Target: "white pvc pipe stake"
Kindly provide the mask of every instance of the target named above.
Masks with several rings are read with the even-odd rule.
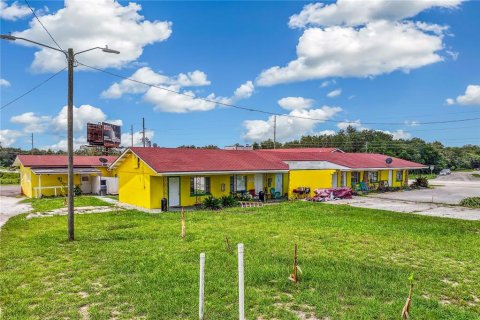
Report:
[[[204,317],[204,284],[205,280],[204,276],[205,266],[205,253],[200,253],[200,273],[199,294],[199,319],[202,320]]]
[[[244,246],[241,242],[238,245],[238,262],[239,284],[239,320],[245,320],[244,299]]]

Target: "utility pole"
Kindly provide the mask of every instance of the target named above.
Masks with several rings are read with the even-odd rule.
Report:
[[[106,53],[111,53],[118,54],[121,52],[110,49],[106,46],[105,48],[95,47],[74,53],[73,49],[69,48],[67,52],[60,48],[55,48],[48,45],[24,38],[11,35],[1,34],[0,39],[12,41],[20,40],[32,43],[38,46],[44,47],[64,54],[68,64],[68,92],[67,115],[67,140],[68,162],[68,219],[67,223],[68,227],[68,240],[74,240],[74,214],[73,191],[74,184],[73,161],[73,72],[75,57],[77,55],[94,50],[99,49]]]
[[[34,144],[33,132],[32,134],[31,132],[31,154],[33,154]]]
[[[368,141],[366,141],[365,144],[365,152],[368,153]]]
[[[276,149],[276,114],[274,117],[274,138],[273,136],[274,140],[273,138],[274,142],[273,140],[274,144],[274,149]]]
[[[74,186],[73,153],[73,79],[74,57],[73,49],[69,47],[68,52],[68,100],[67,123],[68,121],[67,131],[68,143],[67,141],[68,157],[68,217],[67,221],[68,225],[68,239],[73,242],[74,238],[74,195],[73,191]]]
[[[145,136],[145,120],[146,119],[142,118],[142,137],[143,145],[144,149],[146,145]]]
[[[131,137],[131,147],[133,147],[133,126],[132,124],[130,129]]]

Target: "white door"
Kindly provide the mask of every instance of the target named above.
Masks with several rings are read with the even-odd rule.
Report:
[[[260,191],[263,191],[264,175],[262,174],[256,174],[255,177],[255,191],[257,195]]]
[[[332,174],[332,188],[337,188],[338,182],[337,174],[336,172]]]
[[[346,184],[347,173],[345,172],[341,172],[341,181],[342,187],[346,187],[347,183]]]
[[[388,173],[388,186],[390,186],[390,188],[393,184],[393,170],[389,170]]]
[[[280,173],[275,175],[275,190],[276,192],[280,192],[281,195],[283,195],[283,174]]]
[[[83,176],[81,176],[81,190],[83,194],[90,194],[92,191],[92,186],[91,177],[87,175]]]
[[[169,205],[170,207],[179,206],[180,204],[180,178],[178,177],[169,177],[168,180],[168,184],[169,192],[168,190],[169,198]]]

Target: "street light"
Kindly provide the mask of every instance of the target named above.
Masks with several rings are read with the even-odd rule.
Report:
[[[73,194],[74,184],[73,159],[73,79],[74,57],[79,54],[94,50],[99,49],[106,53],[120,54],[120,52],[116,50],[110,49],[106,45],[105,48],[96,47],[75,53],[71,47],[66,51],[49,46],[35,41],[23,38],[5,34],[1,34],[0,39],[13,41],[18,40],[22,40],[28,42],[60,52],[64,54],[68,62],[68,105],[67,120],[68,124],[67,129],[67,141],[68,163],[68,238],[70,241],[74,240],[74,204],[73,200],[74,192]]]

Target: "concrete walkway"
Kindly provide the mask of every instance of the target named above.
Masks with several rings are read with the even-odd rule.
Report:
[[[381,198],[373,196],[368,196],[364,197],[355,197],[352,199],[340,200],[327,202],[333,204],[344,204],[356,207],[393,211],[398,212],[415,214],[447,218],[452,218],[466,220],[480,220],[480,209],[472,209],[459,206],[435,203],[420,202],[401,200],[389,198]]]
[[[8,186],[0,185],[0,229],[10,218],[20,214],[28,212],[32,210],[31,204],[27,203],[20,203],[25,197],[19,197],[20,186]]]

